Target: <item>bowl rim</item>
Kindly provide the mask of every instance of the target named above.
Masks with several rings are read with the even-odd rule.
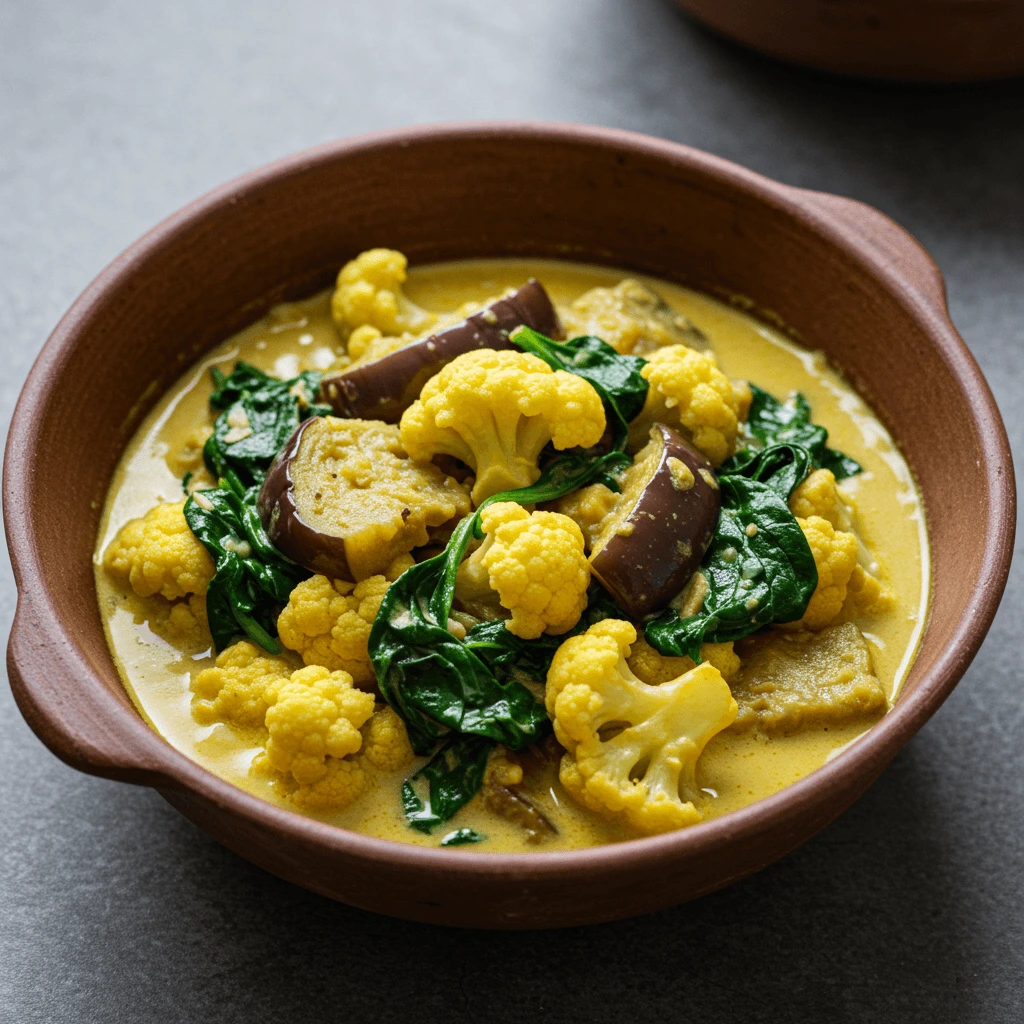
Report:
[[[13,415],[5,453],[3,487],[5,529],[19,592],[19,607],[11,633],[9,663],[15,675],[13,647],[25,598],[24,582],[32,580],[34,615],[49,616],[52,636],[66,647],[81,671],[73,685],[87,688],[137,762],[115,772],[96,765],[97,773],[198,796],[220,808],[332,852],[450,877],[544,878],[571,872],[577,877],[604,874],[627,862],[638,868],[749,839],[807,811],[825,791],[840,792],[851,775],[873,778],[943,702],[976,655],[998,607],[1012,560],[1016,501],[1011,449],[994,399],[979,367],[949,319],[939,269],[907,231],[888,221],[917,251],[917,277],[812,197],[837,198],[788,186],[709,153],[674,142],[624,130],[539,121],[471,121],[390,129],[324,143],[249,171],[208,192],[171,214],[116,257],[86,288],[53,330],[27,377]],[[961,387],[978,431],[982,460],[990,465],[985,547],[976,582],[958,626],[946,639],[932,669],[870,729],[826,764],[789,786],[747,806],[683,830],[577,850],[500,853],[419,846],[365,835],[276,805],[227,782],[189,758],[148,725],[133,705],[122,704],[107,688],[57,616],[42,570],[32,513],[18,497],[28,492],[29,464],[17,455],[32,448],[47,390],[39,385],[59,371],[98,306],[143,261],[151,258],[239,195],[361,153],[431,144],[498,138],[591,146],[684,166],[739,190],[819,236],[879,282],[925,327],[931,343]],[[879,212],[848,200],[841,200],[887,221]],[[87,759],[68,762],[91,771]]]

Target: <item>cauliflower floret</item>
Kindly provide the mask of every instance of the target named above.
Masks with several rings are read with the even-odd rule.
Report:
[[[375,361],[408,344],[415,339],[415,335],[408,333],[398,336],[384,336],[378,328],[365,324],[356,328],[349,337],[347,345],[347,352],[349,359],[343,364],[347,368],[354,368]]]
[[[143,598],[158,593],[169,600],[175,600],[193,593],[204,594],[215,573],[214,564],[204,546],[191,532],[183,514],[184,502],[157,505],[142,517],[131,520],[123,526],[104,554],[103,567],[113,575],[127,580],[136,594]]]
[[[569,517],[580,527],[584,537],[586,550],[589,552],[600,533],[604,519],[616,505],[620,496],[602,483],[596,483],[570,493],[550,504],[550,510]]]
[[[212,647],[212,637],[209,630],[205,595],[193,594],[184,600],[168,603],[157,595],[139,602],[144,609],[137,621],[146,621],[150,629],[159,637],[181,651],[194,654]]]
[[[529,486],[541,475],[537,463],[541,450],[550,440],[558,450],[579,446],[588,447],[598,443],[605,430],[605,412],[597,391],[582,377],[560,370],[554,372],[548,364],[530,353],[481,349],[460,355],[426,383],[417,401],[403,414],[400,425],[402,442],[412,459],[427,461],[437,454],[448,454],[468,464],[477,474],[472,496],[476,505],[497,492]]]
[[[852,615],[878,616],[891,610],[895,603],[895,596],[884,584],[858,564],[851,574],[847,590],[847,605]]]
[[[683,827],[702,820],[692,801],[696,795],[696,763],[708,740],[731,724],[738,708],[721,673],[707,661],[674,680],[652,687],[634,676],[626,661],[637,633],[629,622],[608,619],[591,626],[586,633],[566,640],[556,653],[547,677],[546,706],[558,739],[567,749],[559,775],[567,790],[585,805],[604,814],[620,815],[640,831],[652,833]]]
[[[287,680],[292,668],[286,659],[269,655],[262,649],[247,641],[240,641],[226,648],[217,658],[215,667],[205,669],[197,674],[190,684],[194,695],[191,708],[193,717],[199,724],[207,725],[220,721],[242,728],[258,728],[263,726],[268,706],[264,696],[266,689],[273,684]]]
[[[628,662],[630,669],[645,683],[656,685],[673,680],[694,668],[696,664],[688,657],[675,657],[662,655],[641,636],[632,646]],[[733,642],[720,643],[706,643],[701,646],[701,658],[718,669],[726,681],[730,681],[740,669],[740,658],[735,654]]]
[[[391,773],[398,772],[411,764],[415,756],[411,746],[405,724],[395,711],[386,705],[376,710],[362,729],[363,739],[362,753],[365,760],[373,767],[382,772]]]
[[[849,530],[850,526],[850,510],[837,489],[834,474],[828,469],[818,469],[811,472],[793,491],[789,500],[789,507],[795,516],[805,519],[815,516],[825,519],[835,528]]]
[[[613,288],[595,287],[574,301],[565,318],[567,336],[592,335],[599,337],[622,354],[645,354],[664,346],[679,344],[704,347],[707,340],[697,327],[684,316],[675,312],[657,293],[634,279],[625,279]]]
[[[690,436],[695,446],[717,467],[734,452],[739,424],[749,410],[751,390],[743,383],[730,381],[718,368],[713,354],[700,352],[684,345],[671,345],[651,353],[641,373],[650,385],[643,410],[630,427],[630,445],[637,450],[647,443],[651,426],[657,422],[680,427]]]
[[[513,614],[505,626],[520,639],[535,639],[543,633],[561,634],[575,626],[587,603],[586,593],[590,579],[590,568],[585,555],[582,531],[571,519],[557,513],[544,511],[528,512],[515,502],[501,502],[487,507],[481,515],[481,526],[487,537],[480,548],[460,565],[456,581],[456,596],[469,606],[492,591],[497,591],[501,606]]]
[[[856,537],[851,533],[836,530],[826,519],[816,515],[806,519],[796,518],[810,546],[818,572],[818,584],[801,619],[791,625],[807,629],[820,629],[832,623],[842,610],[850,580],[857,563],[858,543]]]
[[[375,679],[367,648],[371,628],[389,584],[384,575],[375,575],[357,584],[316,575],[296,586],[278,619],[278,634],[284,646],[298,653],[306,665],[317,665],[332,671],[348,672],[356,685],[372,684]]]
[[[311,810],[341,810],[360,795],[367,779],[358,760],[348,758],[359,751],[362,744],[361,728],[374,712],[374,696],[354,688],[349,674],[342,671],[330,672],[321,666],[309,666],[270,683],[264,692],[267,708],[265,722],[269,735],[264,751],[253,760],[253,771],[274,777],[281,791],[300,807]]]
[[[334,812],[343,810],[354,802],[364,791],[367,781],[367,775],[363,765],[359,759],[327,757],[323,776],[313,783],[298,784],[291,775],[280,775],[259,755],[254,761],[252,769],[255,773],[271,777],[278,793],[286,798],[297,808],[305,812],[318,813]]]
[[[377,248],[365,251],[346,264],[339,273],[331,303],[332,317],[343,338],[347,339],[355,329],[367,325],[384,334],[401,336],[404,332],[418,332],[429,328],[435,320],[434,316],[411,303],[402,293],[402,286],[406,279],[407,258],[400,252],[383,248]]]

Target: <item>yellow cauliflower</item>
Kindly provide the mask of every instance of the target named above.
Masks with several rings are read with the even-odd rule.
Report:
[[[789,507],[795,516],[805,519],[815,516],[825,519],[836,529],[849,529],[850,518],[848,507],[837,489],[834,474],[828,469],[818,469],[811,472],[793,491],[789,500]]]
[[[267,654],[263,649],[247,641],[242,641],[229,646],[217,657],[215,667],[204,669],[195,676],[190,686],[194,694],[192,704],[192,715],[199,724],[207,725],[220,721],[242,728],[258,728],[263,726],[268,705],[264,695],[267,688],[288,678],[292,668],[287,660]]]
[[[417,307],[404,296],[401,288],[407,277],[407,258],[400,252],[383,248],[378,248],[365,251],[346,264],[339,273],[331,303],[332,317],[343,338],[347,339],[354,330],[363,326],[369,326],[384,334],[395,335],[428,329],[435,320],[433,315]]]
[[[367,648],[371,628],[389,584],[384,575],[376,575],[356,584],[316,575],[296,586],[278,619],[278,634],[284,646],[298,653],[306,665],[317,665],[332,671],[342,670],[351,676],[356,685],[373,683],[374,675]]]
[[[702,819],[693,802],[697,794],[696,763],[708,740],[731,724],[738,708],[723,677],[709,661],[668,682],[650,686],[637,678],[626,663],[637,634],[630,622],[608,619],[592,626],[583,634],[566,640],[557,651],[547,677],[546,706],[557,737],[567,751],[561,763],[560,780],[573,797],[594,811],[621,817],[642,832],[655,833],[691,825]]]
[[[158,594],[171,601],[194,593],[205,594],[215,570],[213,561],[201,543],[191,532],[183,514],[184,502],[157,505],[142,517],[130,521],[123,526],[104,554],[103,567],[113,575],[127,580],[136,594],[142,597]]]
[[[590,568],[585,555],[583,536],[578,526],[566,516],[546,511],[528,512],[515,502],[500,502],[487,507],[481,515],[481,524],[486,537],[482,546],[460,565],[456,581],[456,596],[470,607],[493,592],[497,592],[501,606],[513,614],[506,626],[515,635],[524,639],[535,639],[543,633],[561,634],[575,626],[587,603],[586,593],[590,578]]]
[[[807,519],[798,517],[797,521],[804,533],[813,554],[818,573],[818,583],[802,618],[792,624],[807,629],[820,629],[832,623],[840,613],[847,595],[848,585],[857,563],[858,544],[855,536],[851,533],[835,530],[827,520],[819,516],[814,515]]]
[[[344,365],[349,368],[361,366],[381,358],[411,342],[416,337],[409,332],[399,337],[385,336],[378,328],[365,324],[353,330],[348,340],[347,351],[349,358]]]
[[[884,584],[861,566],[856,565],[850,577],[847,592],[847,601],[852,615],[880,616],[891,610],[895,603],[895,596]]]
[[[630,427],[631,446],[637,450],[647,443],[650,427],[657,422],[681,427],[713,465],[717,466],[734,453],[739,424],[746,416],[750,403],[750,390],[745,384],[731,382],[718,368],[713,354],[701,352],[683,345],[673,345],[653,351],[641,372],[650,385],[643,410]]]
[[[314,813],[326,813],[344,810],[363,794],[367,782],[366,772],[360,759],[327,757],[323,776],[312,783],[298,784],[291,775],[279,775],[260,754],[253,762],[253,771],[259,774],[269,775],[275,783],[275,789],[299,810]]]
[[[622,354],[646,354],[661,347],[675,344],[704,345],[706,340],[700,331],[684,316],[675,312],[657,293],[634,279],[625,279],[613,288],[597,287],[585,293],[573,303],[565,318],[567,336],[592,335],[599,337]]]
[[[138,621],[145,620],[156,635],[180,650],[190,653],[197,653],[212,647],[212,638],[208,624],[205,595],[193,594],[186,599],[170,603],[156,596],[142,601],[145,611]]]
[[[641,636],[633,644],[627,662],[631,670],[645,683],[656,685],[673,680],[696,666],[690,657],[675,657],[662,655]],[[726,681],[730,681],[740,669],[740,658],[735,654],[733,642],[720,643],[706,643],[701,646],[701,658],[718,669]]]
[[[321,666],[308,666],[269,683],[264,693],[267,706],[265,724],[269,734],[264,751],[253,761],[253,771],[275,777],[282,792],[303,809],[322,811],[343,809],[360,795],[366,782],[365,772],[357,760],[349,757],[358,752],[362,744],[361,728],[374,712],[374,699],[372,695],[354,688],[350,674],[342,671],[331,672]]]
[[[469,465],[477,475],[472,497],[476,505],[497,492],[529,486],[541,475],[537,463],[541,450],[550,440],[558,450],[579,446],[588,447],[600,441],[605,429],[604,407],[596,390],[583,378],[561,370],[556,371],[532,354],[481,349],[460,355],[426,383],[417,401],[404,412],[400,426],[402,443],[412,460],[429,461],[434,455],[447,454]]]
[[[362,753],[365,760],[373,767],[382,772],[393,773],[408,767],[415,757],[404,722],[390,706],[385,705],[375,712],[362,729],[363,738]]]

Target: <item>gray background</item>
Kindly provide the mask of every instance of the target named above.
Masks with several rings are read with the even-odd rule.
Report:
[[[151,792],[79,775],[54,759],[28,731],[5,688],[0,697],[0,1015],[3,1021],[403,1021],[640,1020],[768,1021],[1018,1021],[1024,1016],[1024,864],[1019,623],[1023,593],[1018,569],[987,643],[953,696],[865,797],[821,836],[757,877],[692,904],[633,921],[560,933],[488,934],[440,930],[358,912],[284,884],[218,847]],[[528,117],[619,126],[685,141],[792,184],[842,193],[874,204],[905,225],[930,249],[947,276],[953,317],[993,385],[1018,453],[1024,432],[1020,359],[1024,323],[1024,85],[1016,83],[938,91],[857,85],[794,71],[746,54],[695,27],[664,0],[415,0],[177,3],[0,0],[0,413],[5,425],[34,355],[66,307],[104,264],[155,222],[198,194],[251,167],[324,140],[383,127],[448,119]],[[0,583],[2,631],[8,628],[16,594],[5,562]]]

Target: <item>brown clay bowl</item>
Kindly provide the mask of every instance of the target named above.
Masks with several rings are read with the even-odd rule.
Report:
[[[928,83],[950,83],[1006,78],[1024,74],[1024,4],[1019,0],[676,0],[687,12],[727,37],[770,56],[815,69],[859,77]]]
[[[299,885],[366,909],[439,924],[511,928],[571,925],[619,918],[682,902],[754,872],[807,840],[859,796],[948,695],[978,650],[998,604],[1010,565],[1015,516],[1013,470],[1004,428],[985,380],[948,318],[940,272],[914,239],[879,212],[847,199],[788,187],[696,150],[636,134],[574,126],[504,123],[406,129],[332,143],[252,172],[195,201],[142,238],[99,275],[58,325],[31,372],[14,415],[4,466],[5,523],[20,596],[7,654],[11,685],[26,720],[51,751],[81,771],[154,787],[193,822],[240,855]],[[678,833],[575,852],[498,855],[407,846],[355,834],[271,805],[228,784],[186,758],[147,726],[126,697],[106,645],[94,591],[91,557],[106,488],[125,443],[158,396],[197,356],[280,301],[322,288],[353,253],[381,243],[403,249],[414,263],[482,255],[536,255],[612,264],[703,288],[748,296],[827,353],[867,398],[901,444],[926,498],[934,563],[934,598],[920,653],[897,704],[862,740],[803,781],[740,811]]]

